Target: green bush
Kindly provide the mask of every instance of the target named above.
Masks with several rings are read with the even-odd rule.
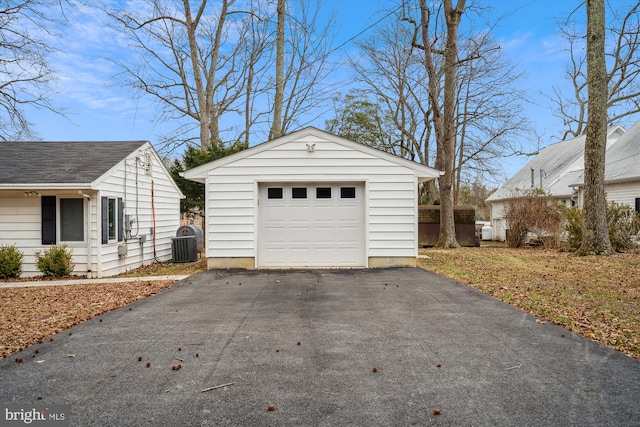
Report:
[[[635,211],[629,205],[610,202],[607,206],[606,210],[609,233],[609,237],[613,248],[617,251],[628,251],[636,248],[637,244],[634,239],[640,231],[640,218]]]
[[[58,278],[70,275],[76,265],[72,261],[72,253],[68,250],[66,246],[52,246],[41,255],[36,253],[36,265],[39,271],[41,271],[45,277],[49,277]]]
[[[571,208],[565,207],[563,210],[563,214],[566,220],[565,229],[567,233],[567,239],[570,249],[576,250],[580,247],[582,240],[583,214],[583,210],[576,206]]]
[[[16,278],[20,276],[22,272],[23,257],[23,253],[16,248],[16,246],[8,246],[2,245],[0,248],[0,279]]]
[[[612,201],[606,205],[606,213],[609,236],[613,249],[618,252],[630,250],[637,248],[637,244],[634,240],[640,232],[640,218],[630,206]],[[567,222],[565,226],[567,233],[567,238],[571,249],[576,250],[581,246],[582,241],[583,215],[583,210],[576,207],[564,209],[563,213]]]

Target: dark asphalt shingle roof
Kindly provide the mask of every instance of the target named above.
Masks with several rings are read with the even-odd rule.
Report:
[[[0,142],[0,184],[42,184],[63,183],[68,184],[93,182],[126,157],[147,142],[144,141],[110,142]]]

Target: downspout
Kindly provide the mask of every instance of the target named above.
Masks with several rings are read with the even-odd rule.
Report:
[[[82,196],[88,200],[87,215],[87,274],[89,278],[93,278],[92,269],[92,231],[91,224],[92,226],[91,195],[85,194],[82,190],[78,190],[78,194]]]

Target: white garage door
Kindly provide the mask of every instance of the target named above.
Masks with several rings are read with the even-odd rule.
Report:
[[[290,183],[278,184],[266,183],[259,186],[259,230],[258,243],[259,247],[258,262],[261,267],[365,267],[364,183]]]

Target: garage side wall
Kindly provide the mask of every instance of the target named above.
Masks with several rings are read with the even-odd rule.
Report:
[[[258,234],[258,183],[279,182],[365,182],[368,190],[365,212],[365,228],[366,262],[368,267],[404,265],[414,265],[417,252],[417,216],[416,198],[417,184],[414,171],[379,157],[324,139],[312,136],[306,136],[247,156],[209,171],[207,180],[206,223],[207,254],[210,268],[252,268],[256,266]]]

